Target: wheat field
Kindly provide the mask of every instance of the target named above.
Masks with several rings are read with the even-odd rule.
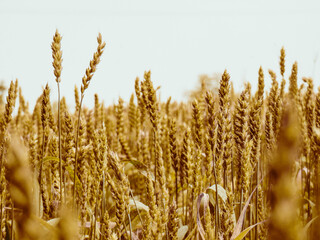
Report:
[[[246,84],[241,92],[235,92],[227,70],[223,73],[217,90],[211,90],[204,83],[199,91],[195,91],[187,102],[160,101],[157,88],[153,86],[150,71],[146,71],[141,79],[137,77],[129,103],[120,98],[116,104],[106,107],[99,95],[94,95],[95,104],[92,109],[85,107],[85,93],[92,80],[106,46],[100,33],[97,38],[97,48],[82,79],[80,90],[75,86],[74,92],[75,110],[70,112],[65,97],[60,97],[60,88],[63,88],[61,35],[56,31],[51,45],[56,89],[51,89],[46,85],[34,108],[30,110],[17,80],[11,82],[4,100],[6,88],[1,85],[0,117],[0,203],[1,239],[57,239],[61,240],[82,239],[98,240],[107,239],[172,239],[176,240],[191,239],[259,240],[264,239],[320,239],[320,200],[319,183],[320,133],[320,89],[315,92],[312,78],[303,78],[303,83],[299,87],[297,77],[298,63],[285,67],[285,49],[281,49],[279,56],[280,77],[270,70],[267,75],[261,67],[257,72],[257,91],[252,93],[250,83]],[[269,91],[264,90],[264,77],[271,77],[272,85]],[[50,99],[50,91],[58,91],[58,99]],[[285,71],[289,72],[289,79],[285,78]]]

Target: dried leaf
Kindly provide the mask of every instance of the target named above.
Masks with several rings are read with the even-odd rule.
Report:
[[[265,222],[267,221],[263,221],[261,222],[260,222],[250,226],[240,233],[234,240],[242,240],[250,231],[252,229],[256,226]]]
[[[206,235],[201,222],[200,215],[200,208],[202,200],[203,199],[204,208],[205,210],[208,206],[209,202],[209,195],[205,193],[201,193],[198,198],[197,203],[197,222],[198,230],[203,240],[204,238],[205,240],[205,235]]]
[[[178,229],[177,234],[177,236],[178,240],[183,240],[188,231],[188,227],[189,226],[186,225],[182,226]]]
[[[215,205],[215,198],[216,186],[215,184],[211,186],[206,189],[206,191],[209,195],[210,197],[210,201],[212,205]],[[218,191],[218,196],[224,201],[222,202],[226,202],[227,198],[227,194],[225,189],[220,185],[218,183],[217,187]]]
[[[264,179],[262,178],[252,192],[249,197],[245,204],[244,208],[243,208],[239,218],[236,225],[233,233],[231,237],[231,240],[235,240],[235,239],[241,232],[245,215],[246,211],[248,207],[252,197],[258,186],[261,182]]]
[[[301,239],[306,239],[308,235],[308,230],[309,228],[312,224],[319,216],[317,216],[315,217],[308,222],[304,227],[301,232]]]

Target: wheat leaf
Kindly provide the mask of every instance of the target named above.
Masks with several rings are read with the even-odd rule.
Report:
[[[250,226],[240,233],[234,240],[242,240],[250,231],[252,229],[258,225],[263,223],[266,221],[262,221],[260,222]]]

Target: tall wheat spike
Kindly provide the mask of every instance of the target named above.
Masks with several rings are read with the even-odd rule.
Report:
[[[102,42],[102,37],[100,33],[98,34],[97,40],[98,44],[97,51],[94,53],[93,58],[90,62],[89,66],[86,70],[85,76],[82,78],[81,93],[78,116],[78,124],[76,136],[75,156],[74,177],[73,179],[75,184],[77,174],[78,150],[78,145],[79,131],[80,121],[81,109],[85,91],[88,87],[90,83],[94,73],[96,70],[98,64],[99,64],[101,56],[102,56],[105,45],[106,45],[105,42]],[[75,194],[76,192],[74,187],[73,190],[73,196],[75,202]]]
[[[58,121],[59,141],[59,166],[60,186],[60,199],[61,203],[63,200],[62,189],[62,169],[61,148],[61,117],[60,96],[60,85],[61,79],[62,63],[62,59],[61,42],[62,38],[58,31],[59,30],[56,30],[51,47],[52,51],[53,62],[52,64],[54,68],[54,76],[55,74],[58,90]]]

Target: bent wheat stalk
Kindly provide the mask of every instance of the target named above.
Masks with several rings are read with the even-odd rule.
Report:
[[[75,193],[75,183],[77,174],[77,170],[78,166],[77,167],[78,147],[80,121],[81,109],[85,90],[87,89],[99,62],[105,46],[105,42],[102,42],[102,37],[100,33],[98,34],[97,40],[98,44],[97,51],[94,53],[93,58],[90,62],[90,65],[86,70],[85,76],[82,79],[81,92],[81,96],[78,114],[77,129],[76,137],[75,156],[74,176],[73,199],[74,203],[73,204],[75,207],[75,198],[76,200]]]

